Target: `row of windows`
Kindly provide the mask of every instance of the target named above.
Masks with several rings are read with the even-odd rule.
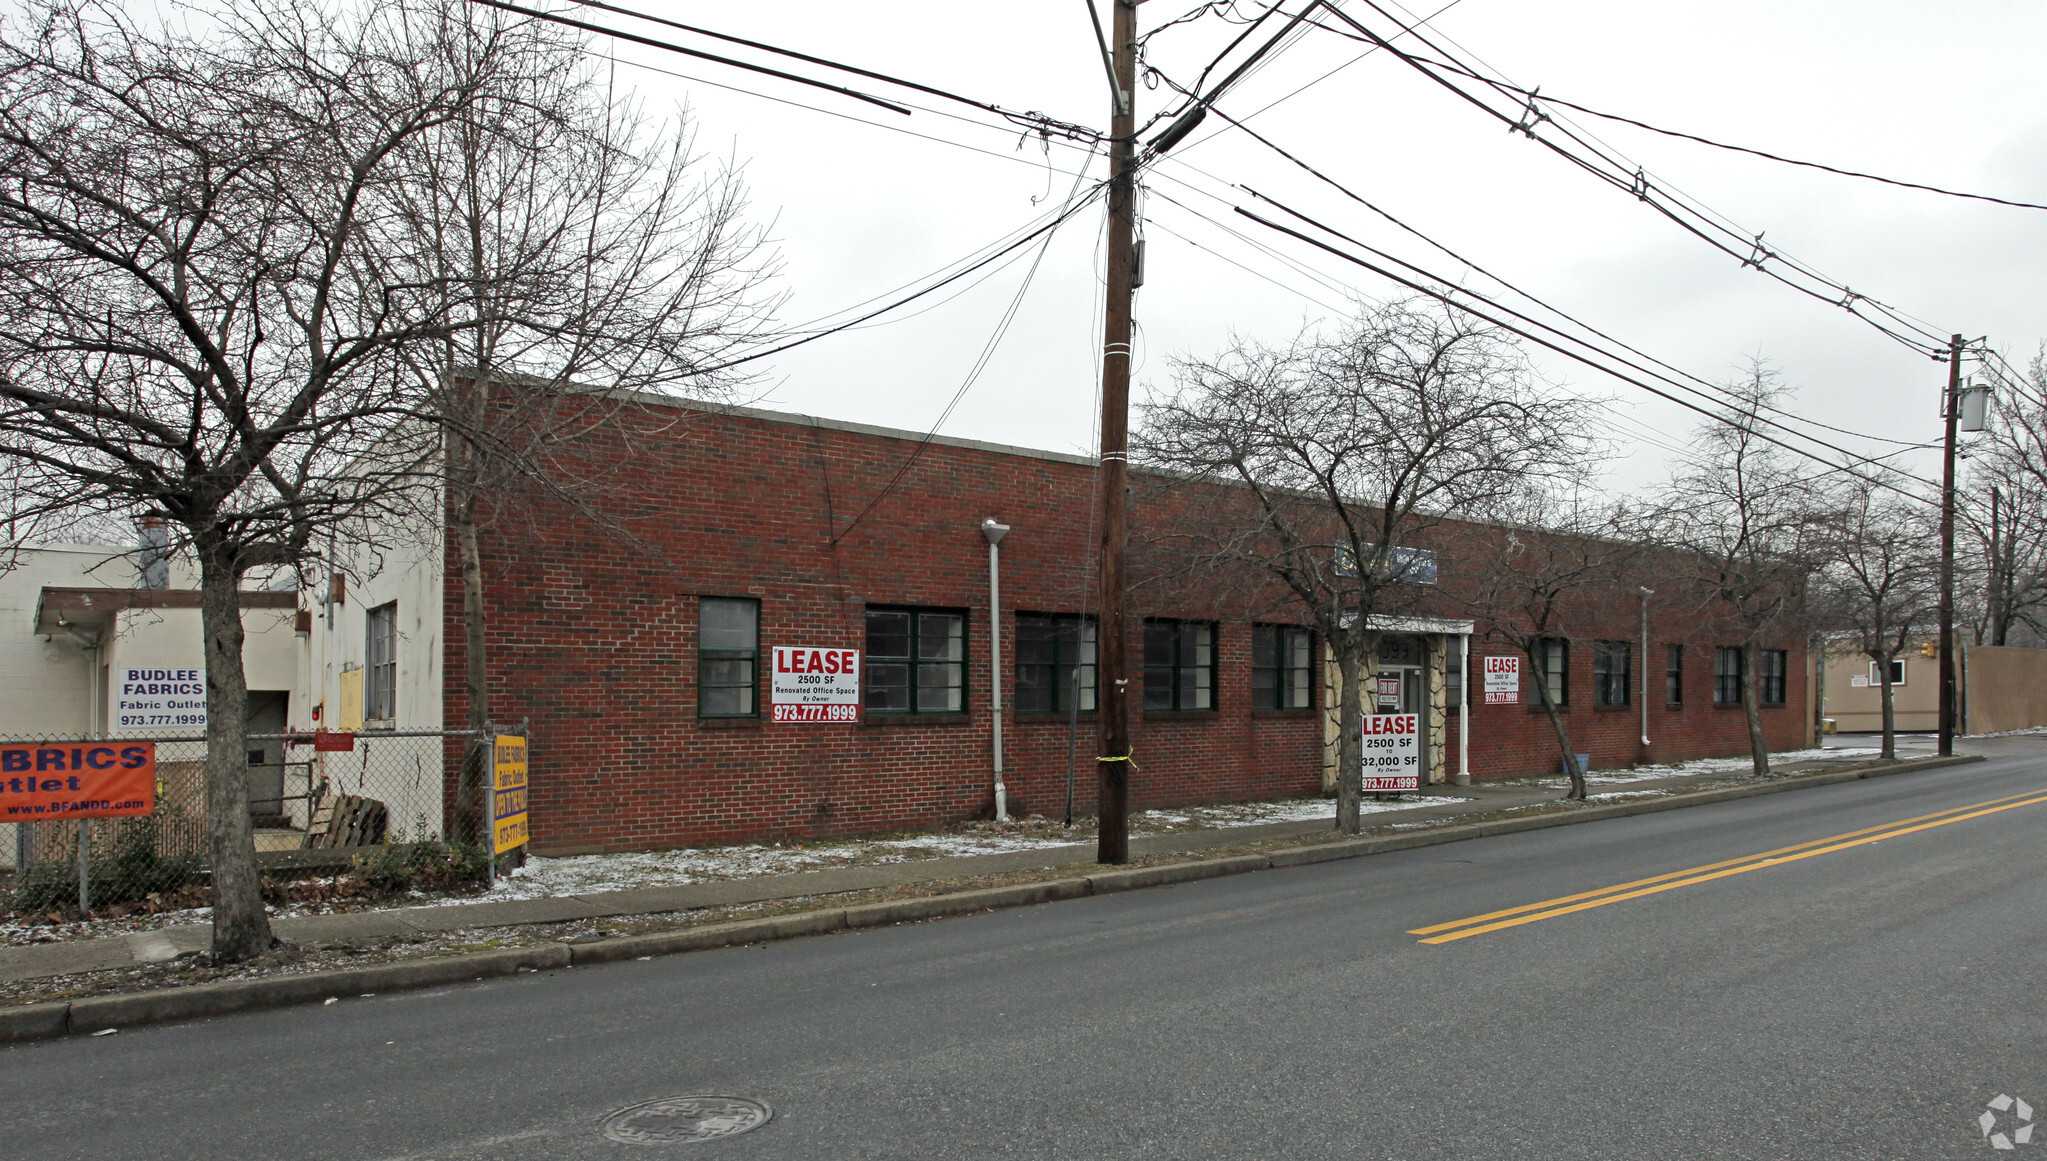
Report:
[[[861,695],[866,712],[880,714],[951,714],[963,712],[966,682],[966,616],[961,611],[878,607],[866,610],[866,666]],[[1014,704],[1017,713],[1092,712],[1096,706],[1097,643],[1095,620],[1086,616],[1020,613],[1015,615]],[[706,717],[752,717],[758,715],[758,602],[750,599],[703,598],[699,656],[699,713]],[[1149,619],[1143,627],[1144,709],[1161,713],[1216,709],[1216,624],[1208,622]],[[1307,709],[1314,705],[1314,634],[1299,626],[1257,625],[1253,627],[1251,705],[1256,710]],[[1632,701],[1632,650],[1629,641],[1593,642],[1593,702],[1597,707],[1626,706]],[[1570,705],[1569,641],[1555,637],[1537,643],[1537,676],[1529,682],[1528,703],[1539,706],[1543,687],[1557,706]],[[1715,648],[1714,703],[1740,704],[1744,693],[1744,654],[1740,647]],[[1785,702],[1787,655],[1785,650],[1762,650],[1761,702],[1779,706]],[[1665,702],[1673,707],[1683,704],[1684,645],[1666,646]],[[1446,663],[1449,707],[1462,706],[1460,639],[1452,637]]]
[[[1597,706],[1624,706],[1630,704],[1632,685],[1632,648],[1627,641],[1598,641],[1593,643],[1593,703]],[[1714,647],[1713,702],[1719,705],[1741,704],[1745,694],[1745,654],[1740,646]],[[1563,639],[1546,639],[1538,643],[1539,668],[1552,700],[1556,705],[1569,705],[1569,642]],[[1768,649],[1761,651],[1760,701],[1768,706],[1785,704],[1788,655],[1786,650]],[[1670,706],[1683,705],[1685,645],[1679,644],[1666,645],[1665,703]],[[1527,696],[1531,705],[1541,704],[1541,687],[1532,682]]]
[[[964,711],[967,661],[965,613],[951,610],[874,607],[866,611],[865,669],[861,694],[864,711],[873,714],[956,714]],[[1014,702],[1019,713],[1092,712],[1096,702],[1096,625],[1093,617],[1019,613],[1015,617]],[[701,604],[699,655],[699,715],[705,717],[758,716],[759,602],[751,599],[703,598]],[[1144,708],[1149,711],[1205,711],[1216,709],[1216,624],[1148,619],[1143,632]],[[1253,709],[1306,709],[1313,706],[1313,636],[1299,626],[1253,626]]]

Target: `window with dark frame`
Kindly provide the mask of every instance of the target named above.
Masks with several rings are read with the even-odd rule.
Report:
[[[395,718],[396,657],[396,603],[392,602],[369,610],[366,615],[366,632],[364,710],[365,719],[372,721],[389,721]]]
[[[897,607],[869,607],[866,613],[866,651],[863,703],[868,713],[887,715],[961,714],[965,709],[966,640],[964,611]]]
[[[1684,646],[1680,644],[1666,645],[1666,679],[1665,683],[1666,705],[1674,707],[1681,706],[1683,702],[1683,668]]]
[[[1148,711],[1210,711],[1215,709],[1214,671],[1215,667],[1215,625],[1210,622],[1147,620],[1144,625],[1144,708]]]
[[[1631,651],[1629,641],[1601,641],[1595,643],[1593,660],[1594,704],[1598,706],[1625,706],[1631,704]]]
[[[1788,654],[1787,650],[1767,649],[1761,651],[1760,698],[1763,705],[1780,706],[1786,702],[1786,679],[1788,663]]]
[[[698,654],[698,716],[702,718],[758,718],[759,602],[753,599],[704,597],[699,599]]]
[[[1313,707],[1313,632],[1305,627],[1280,625],[1255,625],[1253,629],[1252,708],[1258,710],[1309,709]]]
[[[1731,705],[1741,703],[1743,696],[1744,661],[1742,648],[1738,646],[1720,646],[1715,649],[1714,687],[1714,702],[1718,705]]]
[[[1077,695],[1079,712],[1093,712],[1096,708],[1096,620],[1090,616],[1016,613],[1015,619],[1015,666],[1014,705],[1017,713],[1071,713]]]
[[[1535,684],[1538,679],[1547,685],[1552,704],[1560,707],[1569,705],[1568,665],[1569,651],[1567,640],[1560,638],[1542,638],[1536,642],[1537,673],[1529,683],[1528,704],[1539,707],[1542,703],[1542,686]]]

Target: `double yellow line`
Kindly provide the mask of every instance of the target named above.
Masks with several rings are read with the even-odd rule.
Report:
[[[1441,944],[1761,869],[2047,801],[2047,791],[2037,790],[1861,829],[1740,858],[1732,859],[1412,930],[1424,944]]]

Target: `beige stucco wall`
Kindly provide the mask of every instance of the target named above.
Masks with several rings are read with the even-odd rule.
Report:
[[[1872,663],[1868,656],[1845,641],[1828,642],[1823,683],[1825,717],[1833,719],[1839,732],[1876,732],[1882,729],[1881,685],[1870,683]],[[1905,663],[1905,684],[1893,686],[1895,725],[1899,731],[1930,731],[1938,728],[1938,661],[1921,655],[1920,642],[1915,640],[1899,659]],[[1853,684],[1856,677],[1864,679],[1864,685]]]
[[[49,545],[22,552],[11,569],[0,573],[0,735],[40,737],[83,736],[107,731],[112,675],[121,664],[202,669],[200,620],[197,608],[123,611],[116,616],[113,632],[96,647],[67,634],[36,635],[37,604],[44,587],[128,589],[139,581],[129,549],[117,546]],[[289,610],[249,610],[244,612],[244,664],[250,690],[291,690],[295,714],[303,699],[300,653]],[[189,590],[197,581],[186,561],[172,560],[169,586]],[[16,847],[14,827],[0,824],[0,866],[11,866]]]
[[[324,705],[323,727],[331,729],[442,729],[443,548],[438,525],[430,529],[391,528],[378,549],[358,548],[349,561],[345,600],[330,607],[319,601],[324,592],[307,594],[314,621],[306,662],[313,703]],[[360,715],[362,671],[367,652],[367,612],[388,603],[395,603],[397,633],[395,718],[380,722],[351,721],[342,711],[346,700]]]
[[[1969,648],[1966,653],[1967,706],[1965,727],[1969,733],[1992,733],[2047,725],[2047,650],[1981,646]]]

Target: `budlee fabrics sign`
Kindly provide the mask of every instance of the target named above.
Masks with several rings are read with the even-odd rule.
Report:
[[[121,667],[112,674],[113,725],[116,732],[181,731],[203,730],[207,724],[204,668]]]
[[[1412,791],[1420,787],[1419,714],[1367,714],[1363,719],[1363,770],[1362,789],[1367,792]]]
[[[1515,656],[1485,656],[1483,660],[1484,704],[1514,704],[1518,702],[1520,693],[1520,658]]]
[[[156,791],[155,744],[152,740],[120,743],[71,742],[0,745],[0,821],[8,822],[147,815],[154,811]]]
[[[774,647],[771,683],[772,721],[779,722],[851,723],[861,719],[859,650],[794,647]]]

